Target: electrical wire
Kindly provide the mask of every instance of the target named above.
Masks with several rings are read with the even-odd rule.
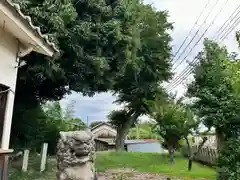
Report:
[[[221,27],[215,34],[212,38],[213,40],[217,40],[221,35],[229,26],[234,19],[240,14],[240,10],[238,12],[236,11],[239,9],[240,9],[240,5],[240,3],[234,11],[225,22]],[[233,17],[234,14],[236,15],[235,16]],[[235,13],[236,13],[237,12],[238,13],[236,14]]]
[[[179,61],[180,57],[184,54],[190,45],[194,40],[195,38],[198,34],[202,28],[203,26],[206,22],[209,17],[212,13],[214,9],[220,0],[217,0],[215,4],[211,7],[211,9],[207,15],[203,22],[195,33],[194,35],[187,45],[181,53],[177,58],[175,61],[175,62]],[[181,63],[176,66],[178,66],[182,63],[180,62]]]
[[[180,84],[182,81],[190,75],[193,69],[193,67],[189,66],[187,66],[173,81],[172,83],[171,83],[165,87],[169,92],[170,89],[170,91]],[[214,22],[218,16],[222,11],[224,7],[225,6],[223,6],[218,13],[214,18],[214,19],[210,25],[211,26]],[[196,56],[191,62],[193,64],[195,64],[197,60]],[[237,10],[240,6],[239,4],[239,7],[235,9],[235,11],[231,14],[233,15]],[[229,19],[223,24],[223,25],[220,29],[224,26]],[[228,1],[229,0],[227,0],[224,5],[226,5]],[[185,59],[184,57],[184,61],[187,57],[187,55]],[[207,31],[208,27],[207,29],[204,31]],[[216,31],[219,32],[219,31],[220,30]],[[190,52],[192,51],[191,49]]]
[[[201,17],[206,9],[210,2],[210,0],[208,0],[208,1],[201,12],[194,24],[188,34],[185,38],[184,40],[176,52],[173,58],[174,59],[180,51],[183,46],[194,29],[195,27],[198,23]],[[173,64],[177,61],[176,59],[174,62],[173,60]]]
[[[221,36],[220,41],[221,42],[227,38],[225,37],[229,37],[228,36],[234,29],[235,28],[240,24],[240,15],[234,22],[232,26]],[[237,24],[234,24],[235,23]]]
[[[195,65],[197,61],[197,57],[196,56],[192,62],[191,61],[192,65],[192,66],[188,66],[174,79],[174,83],[173,81],[168,87],[165,88],[169,91],[170,91],[177,86],[174,86],[177,84],[178,85],[186,78],[185,76],[189,74],[189,73],[192,69],[193,68],[191,67]]]
[[[215,16],[212,21],[206,29],[199,39],[194,45],[188,53],[184,58],[184,60],[183,58],[177,66],[174,66],[176,67],[172,70],[174,71],[175,70],[183,63],[193,50],[198,44],[207,32],[211,26],[212,26],[219,15],[223,10],[225,6],[228,2],[230,0],[226,0],[224,4],[221,8],[220,10]]]
[[[184,80],[189,77],[194,69],[194,66],[193,67],[189,66],[187,66],[181,73],[180,75],[179,75],[175,78],[173,83],[171,83],[169,87],[166,87],[168,92],[169,92],[175,88],[176,87],[184,81],[182,80]],[[221,42],[233,31],[236,26],[240,24],[240,17],[238,17],[234,22],[224,34],[222,37],[221,41],[219,42]],[[193,65],[197,65],[196,64],[197,60],[196,56],[195,58],[192,62]]]

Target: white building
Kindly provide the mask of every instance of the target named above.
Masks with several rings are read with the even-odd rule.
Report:
[[[14,102],[14,98],[18,68],[21,63],[19,58],[23,57],[33,51],[50,56],[52,56],[57,49],[54,45],[48,41],[48,37],[41,34],[39,27],[34,26],[31,21],[30,17],[24,15],[21,11],[19,5],[13,3],[8,0],[1,0],[0,3],[0,134],[0,142],[1,140],[0,149],[0,180],[7,179],[7,154],[12,152],[12,150],[9,150],[9,144],[11,129],[12,117]]]

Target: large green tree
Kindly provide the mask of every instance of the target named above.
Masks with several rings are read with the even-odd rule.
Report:
[[[139,41],[135,45],[135,52],[133,57],[134,61],[127,64],[124,73],[118,77],[114,86],[114,91],[118,97],[117,102],[125,104],[125,109],[129,118],[127,121],[121,121],[121,129],[118,129],[118,138],[116,142],[117,149],[119,150],[123,149],[124,140],[131,126],[135,123],[139,116],[149,113],[149,108],[147,102],[149,100],[154,100],[158,96],[164,94],[160,85],[161,82],[171,77],[170,68],[171,49],[170,44],[171,39],[168,33],[172,26],[167,19],[167,13],[162,11],[156,11],[152,6],[140,4],[138,10],[138,25],[135,31],[135,38],[139,37]]]
[[[175,97],[169,97],[167,101],[159,100],[157,100],[150,102],[151,106],[151,112],[152,112],[151,116],[152,118],[155,122],[154,128],[155,132],[159,134],[164,140],[164,145],[165,143],[167,147],[169,152],[170,157],[170,161],[173,165],[174,161],[174,153],[180,146],[179,141],[185,139],[188,145],[189,145],[188,136],[197,130],[200,123],[200,121],[193,113],[188,106],[182,103],[180,98],[178,101]],[[191,150],[189,150],[189,164],[188,169],[191,170],[192,164],[192,159],[193,159]]]
[[[195,68],[194,73],[194,79],[192,83],[188,86],[188,96],[194,99],[192,107],[200,118],[204,121],[203,122],[208,128],[215,127],[216,130],[218,149],[221,149],[223,144],[224,138],[225,125],[234,117],[238,114],[237,109],[236,103],[237,103],[236,99],[233,94],[233,89],[231,83],[227,77],[226,67],[224,62],[228,59],[228,54],[225,48],[220,46],[216,43],[212,42],[208,40],[205,40],[204,45],[204,49],[197,57],[199,61]]]
[[[139,1],[133,1],[129,2],[120,0],[88,0],[14,0],[14,2],[19,3],[24,14],[31,16],[33,23],[41,28],[42,33],[49,35],[50,40],[54,42],[60,51],[59,55],[52,58],[47,57],[34,53],[30,54],[23,59],[28,63],[23,67],[19,68],[17,81],[15,105],[13,119],[13,128],[12,135],[17,137],[18,131],[23,131],[19,127],[24,127],[25,121],[31,121],[33,117],[30,119],[26,119],[25,114],[39,107],[41,103],[51,100],[60,100],[64,95],[74,91],[79,92],[85,95],[92,95],[96,92],[106,91],[112,88],[115,78],[124,71],[126,64],[132,61],[132,56],[134,40],[133,28],[136,28],[136,18],[135,10]]]
[[[198,56],[199,62],[195,69],[193,82],[188,89],[188,94],[192,97],[196,97],[193,106],[197,113],[203,120],[205,125],[209,127],[215,127],[216,131],[219,154],[218,159],[218,173],[217,180],[238,180],[240,176],[239,169],[239,158],[240,154],[239,143],[240,142],[239,137],[240,133],[239,129],[240,125],[240,118],[239,111],[240,113],[239,78],[239,64],[236,59],[230,56],[224,47],[221,47],[216,43],[209,41],[205,41],[204,46],[204,51]]]

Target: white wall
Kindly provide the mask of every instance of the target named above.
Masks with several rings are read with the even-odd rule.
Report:
[[[132,152],[141,152],[156,153],[163,153],[163,149],[160,143],[158,142],[148,142],[146,143],[139,143],[127,144],[127,151]]]
[[[17,44],[17,40],[5,32],[2,36],[1,34],[4,32],[0,31],[0,83],[5,85],[9,87],[11,87],[12,90],[15,91],[16,80],[17,74],[17,69],[14,67],[18,64],[16,62]]]
[[[216,147],[217,145],[216,136],[214,135],[210,135],[206,137],[209,139],[205,142],[204,146],[212,147]],[[197,136],[194,137],[195,143],[194,141],[193,145],[199,145],[202,141],[202,137],[197,137],[199,136],[195,137]]]
[[[12,36],[6,33],[7,32],[0,31],[0,83],[10,87],[13,92],[10,91],[8,94],[8,98],[5,115],[4,126],[3,131],[1,148],[4,149],[8,149],[9,145],[10,133],[11,128],[12,116],[14,101],[14,95],[16,84],[17,72],[17,68],[14,67],[17,66],[16,57],[16,56],[18,49],[17,40]]]

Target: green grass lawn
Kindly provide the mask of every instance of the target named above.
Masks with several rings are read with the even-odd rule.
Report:
[[[177,177],[189,177],[190,179],[199,178],[214,179],[215,175],[215,171],[209,167],[194,163],[192,171],[190,172],[187,171],[187,160],[183,158],[179,155],[177,155],[175,165],[171,166],[167,155],[156,154],[148,153],[142,153],[120,152],[110,152],[106,153],[97,153],[96,164],[97,171],[104,171],[108,169],[125,168],[130,168],[140,172],[159,173],[165,175]],[[53,158],[49,159],[47,168],[46,172],[42,173],[39,172],[40,160],[39,156],[31,156],[29,163],[29,169],[27,173],[21,172],[21,163],[15,163],[9,165],[9,180],[56,180],[56,162]]]
[[[187,169],[187,160],[179,155],[176,156],[174,165],[170,165],[168,156],[165,154],[142,153],[132,152],[114,152],[110,153],[98,153],[97,155],[96,166],[98,171],[104,171],[108,169],[117,168],[132,168],[138,171],[143,172],[160,173],[171,176],[178,177],[200,178],[213,179],[215,178],[216,174],[215,170],[206,166],[196,163],[193,164],[193,168],[190,173]]]
[[[26,172],[22,172],[21,169],[21,162],[19,162],[9,163],[9,180],[56,180],[56,162],[53,157],[51,160],[49,159],[48,158],[47,169],[46,171],[42,173],[38,170],[40,170],[40,157],[36,155],[31,155],[29,158],[29,162],[28,171]]]

